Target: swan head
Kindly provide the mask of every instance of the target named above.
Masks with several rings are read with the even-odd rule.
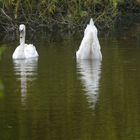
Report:
[[[19,26],[20,38],[21,38],[25,37],[25,26],[26,25],[22,24]]]

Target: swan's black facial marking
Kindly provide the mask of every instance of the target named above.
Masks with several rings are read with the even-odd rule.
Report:
[[[19,30],[20,34],[20,38],[23,38],[24,30],[22,29],[23,30]]]

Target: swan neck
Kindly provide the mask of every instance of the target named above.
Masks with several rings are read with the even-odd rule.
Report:
[[[20,45],[26,44],[25,43],[25,35],[21,38],[20,36]]]

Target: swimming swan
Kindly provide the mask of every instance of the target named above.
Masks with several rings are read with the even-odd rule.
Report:
[[[13,59],[23,59],[37,57],[39,56],[34,45],[32,44],[25,44],[25,39],[26,31],[25,26],[26,25],[22,24],[19,26],[20,38],[20,44],[15,50],[12,56]]]
[[[92,18],[91,18],[89,23],[86,28],[84,32],[84,36],[80,45],[79,49],[76,53],[76,58],[79,59],[95,59],[102,60],[102,54],[101,54],[99,41],[97,35],[97,30],[96,26],[95,26]]]

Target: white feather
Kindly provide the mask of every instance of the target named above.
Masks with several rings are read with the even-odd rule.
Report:
[[[94,24],[93,20],[91,19],[89,24],[87,26],[84,32],[84,36],[81,42],[79,49],[76,53],[77,60],[78,59],[97,59],[102,60],[102,55],[100,50],[100,46],[97,34],[97,29],[95,25]]]

